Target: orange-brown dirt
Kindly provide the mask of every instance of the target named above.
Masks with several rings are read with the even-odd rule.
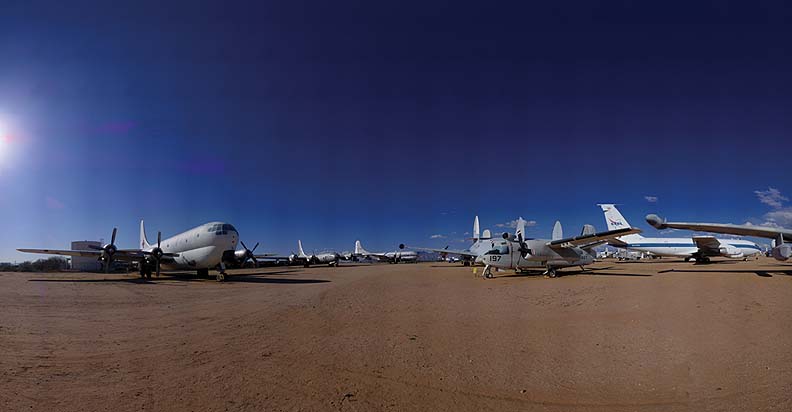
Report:
[[[132,275],[66,273],[44,274],[0,273],[0,411],[96,411],[421,410],[549,410],[553,411],[792,410],[792,266],[764,258],[756,261],[696,265],[675,260],[626,263],[607,261],[594,264],[590,272],[561,271],[567,275],[556,279],[500,273],[494,280],[475,278],[468,267],[438,263],[254,269],[231,272],[225,284],[180,273],[145,282]]]

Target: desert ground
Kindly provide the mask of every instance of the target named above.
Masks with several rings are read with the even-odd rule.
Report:
[[[132,274],[46,273],[0,273],[0,411],[275,411],[472,410],[625,411],[792,410],[792,266],[765,257],[757,261],[723,261],[705,266],[669,259],[623,263],[612,261],[598,262],[583,274],[567,268],[559,279],[502,272],[489,281],[474,276],[469,268],[447,263],[349,265],[338,267],[280,267],[232,271],[225,284],[184,274],[170,274],[147,282]]]

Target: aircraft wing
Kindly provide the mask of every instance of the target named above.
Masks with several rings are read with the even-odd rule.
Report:
[[[94,257],[98,258],[102,255],[102,251],[90,250],[64,250],[42,249],[17,249],[18,251],[26,253],[42,254],[61,255],[67,256],[90,257]]]
[[[626,228],[624,229],[619,229],[566,238],[547,242],[546,245],[553,249],[561,249],[573,247],[587,247],[601,243],[603,241],[619,237],[642,232],[641,230],[634,228]]]
[[[367,253],[363,255],[370,258],[373,257],[379,260],[385,260],[390,259],[383,253]]]
[[[101,257],[103,252],[100,250],[65,250],[43,249],[17,249],[18,251],[26,253],[72,256],[85,257],[93,257],[97,258]],[[113,260],[131,261],[135,261],[143,259],[145,255],[145,253],[139,250],[117,250],[113,255]]]
[[[750,225],[742,225],[711,223],[670,222],[667,221],[654,214],[646,215],[646,220],[649,224],[658,229],[662,229],[671,228],[705,232],[729,234],[776,239],[781,235],[787,243],[792,241],[792,230],[780,228],[775,228]]]
[[[694,242],[701,252],[705,252],[705,255],[710,254],[720,254],[720,248],[721,244],[719,240],[713,236],[694,236],[692,238]]]
[[[432,248],[418,247],[410,247],[410,249],[414,249],[418,250],[427,251],[446,254],[466,256],[477,257],[478,255],[468,250],[463,250],[441,249]]]

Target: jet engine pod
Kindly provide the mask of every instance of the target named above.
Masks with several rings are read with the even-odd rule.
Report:
[[[647,222],[648,223],[652,226],[658,229],[664,229],[668,226],[665,225],[665,220],[655,214],[650,214],[645,217],[645,218]]]
[[[399,245],[399,249],[404,249],[405,247],[405,246],[403,243]]]
[[[503,239],[509,240],[508,239],[510,238],[511,234],[507,232],[504,232],[502,235]]]
[[[785,261],[789,259],[792,254],[792,245],[787,243],[774,247],[771,252],[772,256],[776,259],[781,261]]]
[[[740,249],[737,248],[731,245],[726,245],[719,248],[719,251],[722,255],[727,256],[733,258],[738,258],[743,257],[743,254]]]

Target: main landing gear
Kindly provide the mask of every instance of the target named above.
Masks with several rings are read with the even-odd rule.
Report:
[[[556,269],[557,268],[551,267],[547,267],[546,271],[542,274],[545,275],[547,277],[554,278],[557,276]]]
[[[216,281],[219,282],[223,282],[225,279],[225,271],[226,267],[224,262],[221,262],[220,265],[220,269],[217,275],[216,276]]]
[[[492,273],[492,270],[490,265],[486,265],[484,270],[482,273],[482,277],[486,279],[489,279],[494,277]]]
[[[141,279],[149,279],[149,281],[152,277],[152,272],[150,268],[146,268],[145,266],[141,266],[140,271],[140,275]]]

